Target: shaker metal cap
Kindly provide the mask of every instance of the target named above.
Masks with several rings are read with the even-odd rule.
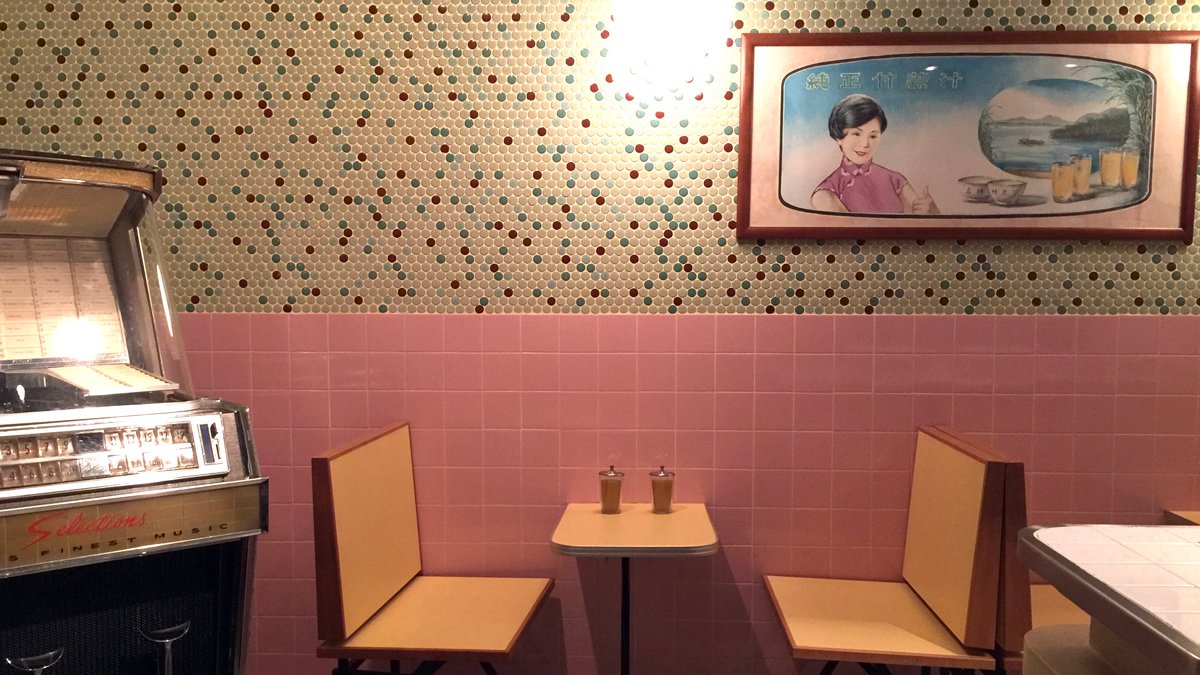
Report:
[[[658,471],[651,472],[649,476],[662,478],[669,477],[674,477],[675,473],[670,471],[666,471],[664,465],[660,465],[660,467]]]
[[[620,471],[615,470],[615,465],[610,465],[609,469],[599,472],[599,475],[607,477],[623,477],[624,473]]]

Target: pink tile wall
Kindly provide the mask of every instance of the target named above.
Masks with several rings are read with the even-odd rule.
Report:
[[[894,579],[900,572],[914,428],[939,423],[976,434],[1027,463],[1031,522],[1157,522],[1163,507],[1200,508],[1200,317],[745,316],[281,315],[193,314],[183,318],[189,354],[198,389],[249,404],[261,463],[271,480],[272,532],[260,540],[254,638],[257,673],[321,673],[332,667],[311,657],[316,642],[309,458],[393,421],[412,422],[425,571],[435,574],[552,575],[557,581],[553,603],[540,614],[508,672],[593,674],[615,672],[618,576],[617,561],[558,557],[547,542],[565,502],[596,500],[596,471],[610,463],[629,471],[626,499],[649,501],[649,481],[637,478],[662,463],[678,470],[678,499],[708,503],[723,545],[713,559],[633,561],[634,662],[639,673],[794,672],[760,579],[764,572]]]

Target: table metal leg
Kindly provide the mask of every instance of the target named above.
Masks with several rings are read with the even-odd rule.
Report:
[[[621,557],[621,633],[620,637],[621,643],[621,675],[630,675],[630,646],[629,642],[630,624],[630,557]]]

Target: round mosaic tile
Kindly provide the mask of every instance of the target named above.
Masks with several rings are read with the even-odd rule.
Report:
[[[1200,5],[1194,0],[1064,6],[1051,0],[947,3],[895,2],[691,2],[655,0],[655,22],[628,19],[638,2],[410,2],[177,3],[11,0],[0,22],[5,97],[0,102],[0,144],[11,147],[138,160],[160,166],[168,182],[157,213],[179,307],[185,311],[494,312],[1200,313],[1200,261],[1195,247],[1121,242],[740,241],[734,236],[741,32],[949,30],[1183,30],[1200,28]]]

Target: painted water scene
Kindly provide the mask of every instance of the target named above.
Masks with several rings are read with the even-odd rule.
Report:
[[[1143,202],[1150,193],[1155,81],[1150,74],[1136,67],[1110,61],[1042,54],[923,54],[856,59],[810,66],[793,71],[782,81],[780,201],[794,210],[832,214],[867,214],[884,217],[979,217],[1051,216],[1116,210]]]

